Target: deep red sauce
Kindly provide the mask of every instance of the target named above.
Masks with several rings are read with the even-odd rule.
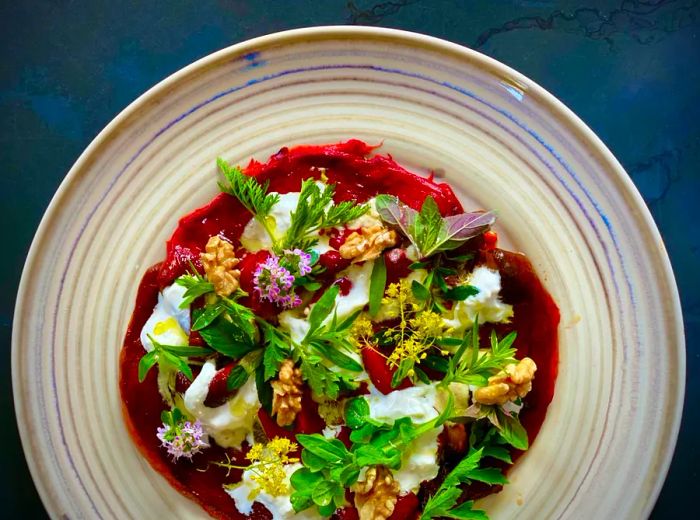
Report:
[[[240,480],[240,472],[232,471],[227,478],[226,470],[208,463],[225,459],[225,451],[234,460],[243,461],[244,453],[223,449],[215,445],[194,457],[192,462],[181,460],[175,465],[160,446],[155,433],[161,423],[160,414],[164,406],[157,388],[156,371],[152,370],[143,383],[138,383],[137,366],[144,351],[139,338],[140,332],[156,304],[158,291],[187,270],[191,261],[199,267],[199,255],[210,236],[220,234],[236,245],[251,215],[232,197],[221,193],[208,204],[183,217],[168,243],[166,260],[146,272],[140,284],[135,307],[120,356],[120,387],[126,421],[132,437],[151,465],[182,493],[200,503],[211,515],[221,518],[244,518],[235,508],[234,502],[222,488],[222,484]],[[252,160],[245,172],[270,182],[270,189],[282,193],[298,191],[303,178],[326,176],[330,183],[336,184],[336,201],[351,200],[362,202],[380,193],[394,194],[411,207],[419,209],[427,195],[433,196],[444,215],[462,212],[462,207],[449,186],[416,176],[384,156],[365,157],[374,149],[361,141],[352,140],[338,145],[284,148],[264,164]],[[520,416],[532,442],[540,428],[553,393],[558,361],[557,344],[558,309],[523,255],[491,250],[482,254],[479,260],[499,269],[503,279],[503,298],[515,306],[515,318],[511,324],[496,327],[500,334],[516,328],[519,336],[516,344],[520,357],[527,355],[534,359],[538,367],[535,383]],[[252,294],[252,271],[258,262],[264,260],[266,253],[246,254],[240,250],[243,288]],[[397,252],[393,258],[385,254],[390,282],[407,275],[410,261]],[[305,399],[308,411],[294,431],[319,431],[323,424],[318,423],[312,400]],[[327,276],[331,282],[333,275],[348,265],[335,252],[322,255],[321,262],[327,269]],[[278,311],[273,305],[250,298],[244,302],[265,318],[273,318]],[[413,496],[402,501],[402,517],[409,516],[407,509],[418,507],[418,500]],[[252,518],[270,519],[270,513],[256,502]],[[279,427],[262,412],[262,423],[271,431]],[[344,511],[343,518],[357,518],[351,511]],[[193,344],[201,344],[197,333],[192,335]]]

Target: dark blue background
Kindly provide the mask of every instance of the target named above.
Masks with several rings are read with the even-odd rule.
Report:
[[[653,517],[694,516],[700,450],[696,440],[700,431],[700,379],[694,375],[700,370],[700,279],[697,275],[700,241],[695,212],[700,202],[700,0],[552,1],[535,0],[423,1],[232,1],[163,2],[105,1],[3,2],[0,6],[0,218],[3,246],[0,258],[0,344],[4,356],[0,392],[2,411],[2,512],[8,517],[41,517],[45,515],[26,468],[13,416],[9,361],[11,328],[16,288],[29,244],[49,199],[79,154],[114,116],[149,87],[189,63],[223,47],[269,32],[312,25],[353,24],[385,26],[426,33],[466,45],[508,64],[538,82],[569,106],[602,138],[626,168],[648,204],[663,235],[674,267],[682,297],[688,348],[687,404],[677,452]]]

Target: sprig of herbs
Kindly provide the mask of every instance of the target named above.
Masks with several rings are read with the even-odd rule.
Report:
[[[419,212],[400,202],[397,197],[388,195],[378,195],[375,200],[375,207],[381,219],[388,224],[397,227],[413,244],[418,250],[422,257],[428,257],[441,251],[448,251],[458,247],[468,240],[477,236],[488,230],[495,221],[495,214],[491,212],[474,212],[442,217],[436,202],[430,195],[426,198]]]
[[[183,275],[174,280],[176,284],[186,288],[186,290],[183,296],[183,300],[179,306],[180,309],[183,309],[190,305],[195,299],[209,293],[214,292],[214,285],[203,276],[198,273],[194,266],[191,266],[191,272]]]
[[[218,157],[217,165],[224,176],[228,184],[219,183],[219,186],[222,191],[231,195],[238,199],[241,203],[254,217],[262,222],[280,198],[279,194],[275,193],[268,194],[269,180],[262,185],[253,177],[245,175],[239,166],[232,167],[224,160]]]
[[[369,207],[365,204],[356,205],[355,203],[348,201],[333,204],[334,185],[325,185],[322,190],[314,179],[306,179],[302,183],[299,199],[296,209],[291,214],[291,223],[283,240],[282,249],[291,249],[298,248],[304,250],[308,250],[318,242],[318,238],[313,236],[314,232],[339,226],[358,218],[368,211]]]
[[[514,330],[499,341],[494,330],[490,336],[490,349],[481,351],[479,343],[479,325],[477,317],[471,330],[467,332],[462,340],[443,338],[438,342],[442,345],[448,347],[458,346],[457,352],[449,359],[446,375],[441,384],[446,387],[450,382],[455,382],[482,387],[488,385],[488,378],[504,369],[506,365],[518,362],[514,357],[516,349],[512,347],[517,335]]]
[[[143,382],[151,368],[157,364],[161,370],[170,370],[175,369],[181,372],[191,381],[194,375],[189,365],[189,357],[206,357],[214,352],[210,349],[203,347],[185,345],[185,346],[169,345],[158,343],[151,335],[147,335],[153,344],[153,349],[143,355],[138,364],[138,376],[139,382]]]
[[[459,505],[457,504],[462,492],[461,485],[477,481],[492,485],[497,484],[506,484],[507,480],[498,468],[479,468],[483,454],[483,449],[471,452],[448,474],[442,484],[426,503],[419,520],[428,520],[432,518],[453,518],[461,520],[488,520],[487,514],[483,511],[473,509],[474,501],[466,501]]]
[[[293,341],[289,335],[261,319],[256,319],[262,328],[265,347],[263,362],[263,378],[266,382],[275,376],[282,362],[290,357],[299,364],[302,375],[316,395],[337,399],[341,390],[355,388],[356,384],[351,376],[342,371],[358,372],[362,371],[362,365],[343,351],[351,353],[355,351],[348,332],[360,312],[359,311],[339,322],[334,310],[339,291],[338,285],[332,285],[319,299],[312,308],[308,318],[309,329],[305,337],[299,342]],[[342,370],[331,370],[334,365]]]

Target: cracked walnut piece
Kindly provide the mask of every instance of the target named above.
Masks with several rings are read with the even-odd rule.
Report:
[[[395,481],[391,472],[387,467],[379,465],[369,468],[366,472],[364,480],[354,484],[352,489],[355,493],[355,505],[359,514],[359,520],[385,520],[391,516],[394,511],[400,489],[398,482]]]
[[[397,241],[397,235],[395,231],[387,228],[379,224],[375,224],[368,226],[364,226],[360,228],[359,232],[355,231],[349,235],[339,249],[341,257],[345,259],[352,259],[352,263],[375,259],[381,254],[383,250],[396,245]]]
[[[302,378],[300,369],[295,367],[294,363],[291,359],[287,359],[281,365],[278,376],[278,379],[271,382],[273,393],[272,411],[276,416],[276,421],[279,426],[287,426],[292,424],[301,408],[302,390]]]
[[[516,364],[507,365],[502,372],[489,378],[488,382],[488,386],[476,389],[474,393],[474,400],[480,404],[489,405],[502,405],[509,401],[525,397],[532,388],[532,381],[537,368],[535,362],[531,359],[527,357],[521,360]]]
[[[207,278],[214,286],[216,294],[220,296],[229,296],[239,288],[240,271],[235,268],[239,262],[235,255],[233,245],[216,234],[215,236],[210,237],[205,247],[206,252],[199,255]]]

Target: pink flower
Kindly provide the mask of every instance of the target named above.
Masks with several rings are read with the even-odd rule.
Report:
[[[191,459],[193,455],[208,447],[209,447],[207,434],[203,430],[200,422],[198,419],[196,422],[184,421],[168,424],[164,423],[163,426],[157,429],[157,437],[175,461],[182,457]]]

